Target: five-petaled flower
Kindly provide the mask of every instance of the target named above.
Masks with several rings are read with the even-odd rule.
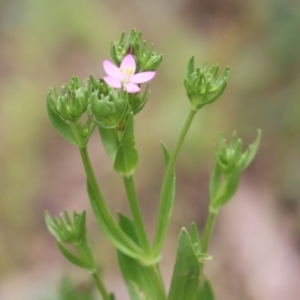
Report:
[[[103,78],[106,83],[111,86],[115,88],[119,88],[123,87],[128,93],[135,93],[140,91],[138,84],[146,82],[151,80],[155,76],[155,72],[151,71],[139,73],[135,74],[136,68],[136,63],[134,58],[131,54],[127,54],[123,59],[119,68],[109,61],[104,59],[103,64],[104,69],[108,76],[106,76]]]

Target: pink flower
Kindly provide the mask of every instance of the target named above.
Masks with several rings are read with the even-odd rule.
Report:
[[[103,60],[103,65],[104,69],[108,76],[106,76],[103,78],[106,83],[111,86],[115,88],[119,88],[123,87],[128,93],[135,93],[140,91],[138,84],[146,82],[151,80],[155,76],[155,72],[151,71],[134,74],[136,70],[136,63],[134,58],[131,54],[127,54],[123,59],[119,68],[111,62],[107,60]]]

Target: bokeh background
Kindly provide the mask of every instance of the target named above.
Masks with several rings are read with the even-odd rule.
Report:
[[[46,114],[45,95],[49,87],[59,87],[75,75],[85,79],[91,74],[97,77],[103,76],[102,59],[108,59],[110,41],[119,39],[120,33],[136,27],[164,58],[156,77],[151,83],[151,97],[145,108],[136,118],[137,145],[140,152],[140,164],[135,176],[138,193],[150,236],[153,231],[163,170],[163,161],[159,141],[163,140],[171,149],[189,110],[189,104],[182,84],[187,62],[192,55],[196,56],[197,65],[218,63],[223,68],[229,64],[231,71],[228,88],[220,101],[204,108],[197,116],[181,152],[177,166],[177,194],[172,222],[164,249],[162,266],[165,282],[168,287],[174,261],[176,242],[180,228],[195,221],[202,229],[207,215],[209,174],[213,166],[213,148],[219,131],[228,136],[236,129],[247,146],[255,138],[257,127],[263,130],[263,138],[257,157],[244,174],[239,190],[234,198],[220,213],[210,250],[215,259],[207,264],[207,272],[213,283],[218,300],[300,300],[300,37],[300,5],[298,0],[167,0],[163,1],[129,0],[125,1],[83,0],[1,0],[0,5],[0,209],[0,300],[46,300],[59,299],[57,293],[59,283],[66,273],[84,290],[88,281],[87,273],[71,265],[62,258],[44,224],[43,214],[46,209],[54,216],[66,209],[80,211],[87,208],[89,236],[102,269],[104,281],[120,300],[129,299],[119,273],[114,249],[100,231],[90,210],[85,189],[85,177],[78,150],[60,137],[51,126]],[[129,213],[121,180],[114,172],[95,132],[89,146],[100,184],[112,210]]]

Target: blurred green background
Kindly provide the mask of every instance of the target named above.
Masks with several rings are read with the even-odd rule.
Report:
[[[46,117],[45,96],[48,87],[59,87],[75,75],[85,79],[91,74],[97,77],[103,76],[102,60],[109,59],[109,45],[112,40],[117,40],[122,32],[135,28],[143,32],[143,36],[164,58],[155,78],[151,83],[151,97],[144,110],[137,116],[136,125],[137,145],[140,152],[140,164],[135,176],[138,193],[149,233],[153,234],[156,210],[163,170],[163,161],[159,141],[163,140],[171,148],[190,109],[183,85],[186,65],[190,57],[195,55],[197,65],[218,63],[222,69],[229,64],[231,71],[228,88],[220,101],[204,108],[197,116],[180,155],[177,167],[177,195],[172,222],[164,250],[162,267],[166,284],[168,287],[174,261],[176,241],[180,228],[194,221],[202,228],[207,214],[209,173],[213,166],[213,148],[219,131],[228,136],[236,129],[247,145],[255,138],[257,127],[263,130],[263,139],[257,157],[245,173],[238,193],[220,214],[210,249],[215,259],[207,265],[207,272],[213,282],[218,300],[298,300],[300,292],[300,138],[300,5],[298,0],[267,0],[263,1],[215,0],[116,1],[90,0],[1,0],[0,5],[0,161],[0,300],[46,300],[57,299],[57,287],[63,275],[69,273],[75,282],[85,282],[88,276],[63,260],[44,224],[43,214],[46,209],[54,216],[66,208],[72,211],[87,209],[89,236],[99,262],[103,269],[103,277],[110,290],[115,291],[119,299],[124,300],[128,297],[118,271],[115,252],[99,229],[89,208],[85,187],[85,178],[78,151],[55,133]],[[128,212],[121,180],[113,171],[96,134],[88,145],[100,184],[112,210]]]

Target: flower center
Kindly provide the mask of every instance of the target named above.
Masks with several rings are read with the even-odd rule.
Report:
[[[130,79],[129,79],[133,74],[134,73],[132,68],[127,68],[123,69],[122,68],[118,69],[125,75],[125,78],[122,80],[123,84],[126,84],[130,82]]]

